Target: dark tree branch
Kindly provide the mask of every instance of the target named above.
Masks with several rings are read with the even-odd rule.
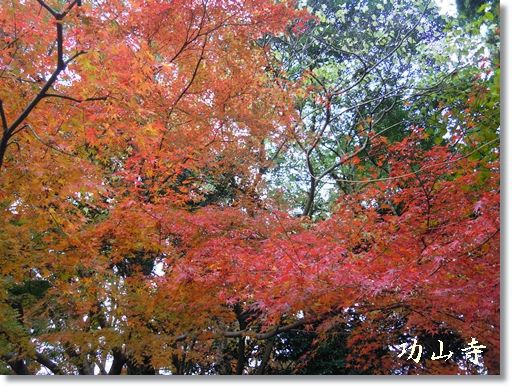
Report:
[[[77,3],[77,0],[73,0],[63,13],[58,13],[54,10],[42,0],[37,0],[39,4],[43,7],[55,18],[57,31],[56,42],[58,50],[57,55],[57,66],[56,68],[38,93],[26,107],[14,122],[8,127],[4,112],[2,115],[2,124],[5,124],[2,138],[0,141],[0,168],[2,167],[5,154],[10,138],[15,134],[16,130],[35,108],[38,104],[45,96],[47,92],[55,83],[62,71],[64,71],[69,63],[85,52],[81,51],[75,54],[65,61],[63,55],[63,43],[64,41],[62,20]]]
[[[14,372],[18,375],[32,375],[23,359],[13,359],[5,361],[7,362],[7,363]]]
[[[316,196],[317,181],[315,177],[311,174],[311,168],[310,170],[310,185],[306,202],[303,212],[303,216],[306,216],[311,217],[313,213],[315,194]],[[308,157],[308,167],[309,169],[311,164],[310,162],[309,155]]]
[[[271,338],[266,342],[261,362],[259,366],[256,371],[257,376],[258,375],[264,375],[266,367],[273,351],[274,343],[274,338]]]
[[[245,367],[246,358],[245,355],[245,337],[240,337],[238,343],[237,352],[237,356],[236,375],[242,375]],[[247,326],[246,318],[243,313],[243,310],[240,304],[236,304],[234,309],[239,324],[240,330],[245,330]]]
[[[355,157],[363,151],[365,150],[369,142],[368,139],[370,138],[366,136],[364,144],[358,149],[350,154],[350,155],[343,157],[340,161],[335,163],[320,175],[317,181],[319,181],[322,179],[331,172],[342,165]]]
[[[195,66],[190,79],[187,83],[174,102],[169,110],[168,117],[171,117],[176,107],[180,101],[186,94],[189,89],[192,85],[198,73],[201,64],[204,59],[204,55],[208,39],[205,35],[203,43],[201,47],[201,52],[198,60]],[[162,135],[159,145],[159,150],[161,150],[168,130]]]
[[[7,132],[8,128],[7,120],[3,106],[3,102],[4,101],[0,100],[0,113],[2,124],[2,128],[4,133]]]
[[[428,9],[431,0],[426,3],[424,10],[416,22],[402,37],[396,46],[392,49],[383,57],[371,66],[369,67],[365,66],[363,73],[354,83],[341,90],[337,90],[332,94],[339,95],[343,94],[352,89],[362,82],[371,71],[376,68],[385,61],[389,58],[403,45],[406,40],[413,32],[418,26],[425,15]]]
[[[126,362],[126,358],[123,351],[119,348],[114,348],[112,351],[113,357],[113,361],[110,369],[108,373],[110,375],[120,375],[124,366]]]
[[[63,55],[63,29],[62,20],[60,16],[57,19],[57,69],[59,69],[63,70],[65,66]]]
[[[72,9],[75,5],[79,6],[83,5],[81,3],[81,1],[77,0],[73,0],[64,11],[60,14],[61,18],[64,18]]]
[[[249,337],[259,340],[264,340],[269,339],[277,335],[300,327],[309,324],[313,324],[320,321],[325,317],[321,317],[311,318],[303,318],[296,321],[292,323],[285,325],[276,325],[275,327],[271,328],[264,332],[257,332],[246,329],[242,330],[234,331],[223,331],[216,334],[220,337],[230,338]],[[188,333],[186,333],[174,337],[174,341],[176,342],[185,340],[192,335]]]
[[[83,99],[75,98],[70,96],[51,93],[47,93],[43,95],[43,98],[50,97],[58,98],[72,101],[78,103],[96,101],[103,101],[108,99],[108,96],[95,97],[91,97]]]
[[[64,373],[59,366],[44,355],[42,353],[36,352],[35,359],[38,362],[50,370],[53,374],[58,375],[64,375]]]
[[[249,330],[231,331],[226,331],[221,334],[227,338],[248,337],[252,337],[259,340],[263,340],[271,338],[281,333],[289,331],[295,329],[304,325],[313,323],[319,320],[318,318],[308,318],[310,319],[303,318],[305,319],[300,319],[293,323],[287,325],[281,326],[277,326],[264,332],[258,333]]]
[[[60,15],[42,0],[37,0],[39,4],[47,10],[50,14],[56,18]]]

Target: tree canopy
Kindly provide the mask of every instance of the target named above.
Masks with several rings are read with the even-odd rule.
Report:
[[[0,372],[12,374],[500,374],[500,119],[499,4],[495,1],[457,1],[458,15],[448,17],[430,0],[297,0],[172,0],[8,0],[0,5]],[[477,362],[465,351],[474,338],[485,347]],[[421,343],[422,355],[416,360],[400,352]],[[435,360],[441,341],[450,359]]]

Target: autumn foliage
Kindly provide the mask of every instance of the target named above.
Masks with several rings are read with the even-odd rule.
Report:
[[[500,333],[500,223],[499,138],[481,138],[461,129],[438,141],[429,129],[409,124],[400,139],[393,139],[371,127],[371,119],[356,132],[367,139],[336,160],[333,165],[353,168],[353,177],[334,176],[352,189],[338,192],[328,215],[314,217],[313,210],[297,217],[290,202],[267,187],[266,174],[280,162],[274,153],[294,143],[313,150],[324,132],[306,133],[303,118],[297,111],[297,100],[324,93],[311,85],[314,72],[288,78],[266,37],[305,33],[318,19],[292,2],[256,1],[29,1],[3,2],[0,11],[0,96],[3,133],[0,166],[0,360],[8,373],[104,374],[207,373],[229,374],[278,372],[283,343],[295,334],[311,337],[291,372],[297,373],[318,356],[321,346],[339,334],[345,350],[343,357],[346,373],[482,373],[465,361],[408,363],[391,350],[407,337],[468,343],[474,336],[488,347],[482,358],[486,373],[499,373]],[[462,114],[477,127],[485,117],[474,117],[471,96]],[[328,93],[316,102],[328,110],[335,98]],[[487,97],[475,81],[472,90],[481,99]]]

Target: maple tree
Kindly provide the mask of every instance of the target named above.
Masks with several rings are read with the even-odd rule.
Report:
[[[378,2],[310,1],[305,4],[273,0],[223,1],[14,1],[0,8],[0,108],[2,127],[0,150],[0,363],[5,373],[106,374],[422,373],[499,373],[500,325],[499,192],[499,60],[494,50],[499,41],[493,4],[480,6],[483,16],[459,25],[444,23],[430,2]],[[460,356],[447,363],[424,359],[418,365],[396,357],[398,345],[416,337],[434,349],[439,339],[465,344],[475,337],[487,346],[480,367]],[[448,60],[453,51],[474,47],[477,41],[481,50],[460,54],[464,64]],[[483,23],[487,26],[487,41],[476,33]]]

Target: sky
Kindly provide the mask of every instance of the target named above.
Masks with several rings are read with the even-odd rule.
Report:
[[[438,7],[439,7],[442,14],[446,14],[452,16],[456,15],[456,5],[455,0],[435,0],[436,3]]]

